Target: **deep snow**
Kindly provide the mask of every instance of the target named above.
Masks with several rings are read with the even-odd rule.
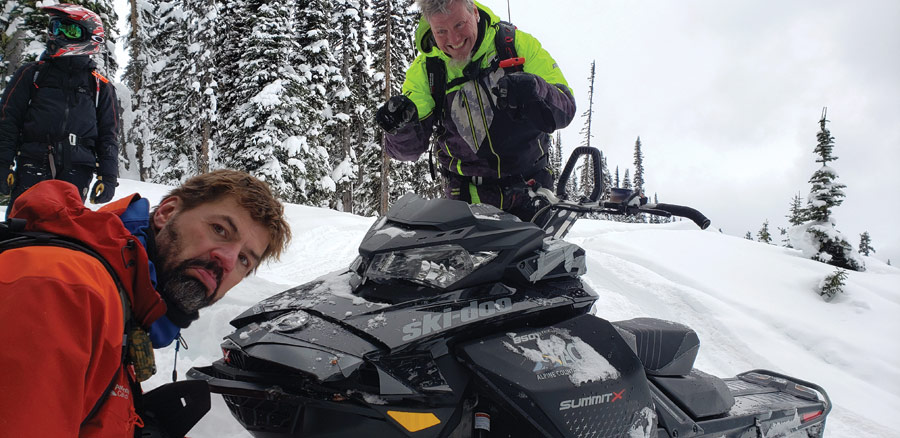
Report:
[[[688,221],[659,225],[580,220],[566,239],[586,249],[588,269],[584,280],[600,295],[593,312],[609,321],[649,316],[680,322],[696,330],[702,342],[696,367],[724,378],[754,368],[766,368],[817,383],[826,389],[835,404],[826,426],[826,437],[900,437],[900,433],[890,423],[900,408],[900,345],[896,338],[900,330],[900,270],[866,256],[867,272],[850,272],[843,293],[827,304],[814,290],[821,279],[835,271],[833,267],[803,258],[799,251],[719,234],[714,217],[712,227],[702,232]],[[177,366],[180,379],[191,366],[207,365],[221,356],[219,345],[223,336],[234,330],[228,322],[251,305],[278,292],[347,266],[355,256],[359,241],[375,219],[318,208],[290,205],[286,209],[295,238],[280,262],[261,266],[257,275],[245,280],[214,306],[201,312],[201,318],[183,333],[190,347],[179,352]],[[233,418],[219,395],[213,395],[213,410],[188,434],[193,438],[250,437]],[[158,374],[144,384],[145,391],[170,381],[174,358],[174,347],[156,351]],[[155,204],[165,193],[168,187],[120,179],[119,196],[138,192]]]

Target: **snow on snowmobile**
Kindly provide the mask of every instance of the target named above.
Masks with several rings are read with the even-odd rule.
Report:
[[[735,437],[821,437],[832,402],[820,386],[770,371],[756,369],[725,380],[692,368],[700,346],[696,332],[678,323],[648,318],[611,322],[589,313],[598,295],[579,278],[585,273],[585,250],[561,239],[577,218],[590,213],[621,215],[644,214],[687,217],[705,229],[710,221],[691,207],[651,203],[639,194],[616,188],[610,200],[600,201],[600,154],[595,148],[578,148],[568,161],[555,193],[541,187],[532,192],[545,205],[529,223],[489,206],[406,195],[372,226],[359,246],[359,256],[347,270],[327,275],[264,300],[230,321],[236,329],[222,344],[224,357],[209,366],[191,369],[189,378],[207,381],[212,392],[222,394],[234,417],[255,437]],[[596,186],[588,199],[567,200],[565,182],[581,154],[593,158]]]

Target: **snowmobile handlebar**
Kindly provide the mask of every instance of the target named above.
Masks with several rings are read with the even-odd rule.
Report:
[[[593,177],[595,182],[593,190],[588,199],[593,202],[597,201],[603,190],[601,170],[602,168],[602,157],[600,152],[597,148],[583,146],[575,149],[570,156],[560,176],[557,186],[556,194],[559,199],[568,199],[568,194],[566,191],[566,186],[572,171],[580,156],[585,155],[591,155],[593,162]]]
[[[711,222],[707,217],[697,210],[689,207],[671,204],[660,203],[656,204],[649,204],[642,207],[643,212],[649,212],[645,210],[660,210],[674,216],[683,217],[689,219],[699,226],[702,230],[708,228]]]

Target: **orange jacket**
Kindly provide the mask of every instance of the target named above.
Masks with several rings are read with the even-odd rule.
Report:
[[[130,437],[141,420],[135,411],[127,367],[122,366],[121,357],[124,327],[120,294],[107,269],[97,260],[86,253],[71,249],[45,246],[28,246],[0,253],[0,331],[4,339],[0,356],[0,435],[14,437]],[[79,194],[73,185],[56,180],[42,182],[25,192],[16,202],[10,216],[27,219],[26,230],[49,232],[77,239],[96,251],[114,268],[130,300],[135,321],[146,328],[166,312],[165,304],[150,282],[147,251],[124,227],[118,217],[138,195],[117,201],[96,212],[83,206]],[[85,425],[81,424],[115,375],[117,382],[98,412]]]

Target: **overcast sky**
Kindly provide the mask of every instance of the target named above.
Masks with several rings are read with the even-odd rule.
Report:
[[[900,264],[900,234],[897,230],[900,201],[900,93],[900,0],[863,0],[855,2],[832,0],[655,0],[651,1],[575,0],[549,2],[542,0],[509,0],[512,23],[537,37],[560,65],[576,94],[579,117],[562,132],[564,146],[570,150],[581,143],[582,113],[588,108],[588,78],[591,60],[596,62],[592,145],[603,150],[612,171],[633,167],[633,146],[640,135],[645,169],[645,190],[659,195],[660,201],[695,206],[713,220],[713,226],[740,237],[750,230],[754,236],[768,218],[772,234],[785,225],[792,196],[800,191],[805,203],[811,174],[818,168],[813,152],[822,108],[828,106],[828,127],[835,139],[833,166],[847,190],[844,204],[835,209],[836,227],[857,247],[860,233],[869,231],[878,258]],[[481,3],[508,20],[506,0],[485,0]]]

